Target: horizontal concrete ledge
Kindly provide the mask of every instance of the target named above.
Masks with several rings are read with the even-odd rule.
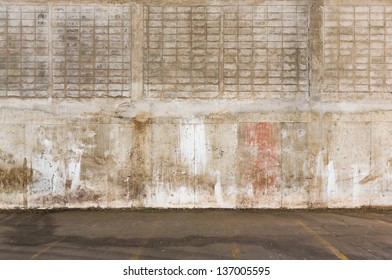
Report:
[[[84,119],[88,120],[99,115],[102,120],[111,118],[118,119],[118,123],[122,123],[121,119],[129,119],[137,117],[141,114],[148,118],[169,118],[192,119],[196,117],[209,118],[212,120],[224,116],[230,119],[229,115],[243,115],[247,118],[256,114],[281,114],[283,115],[300,114],[324,115],[325,113],[346,114],[365,114],[374,112],[373,115],[382,114],[387,120],[391,119],[384,114],[391,115],[392,108],[392,103],[386,102],[373,103],[359,102],[333,102],[329,103],[317,102],[302,103],[298,102],[268,101],[254,101],[220,100],[215,102],[207,101],[172,101],[168,102],[164,101],[131,101],[127,98],[115,99],[103,99],[97,98],[87,99],[38,99],[34,98],[28,99],[8,98],[1,101],[0,110],[0,123],[34,123],[35,116],[37,117],[45,115],[52,118],[60,118],[64,120],[65,116],[68,120],[77,119],[79,120]],[[21,115],[22,119],[18,119],[16,115]],[[23,114],[27,114],[26,119],[23,119]],[[117,121],[111,121],[109,123],[114,123]],[[38,120],[41,124],[42,119]]]
[[[180,4],[184,6],[209,5],[225,6],[232,5],[237,5],[239,4],[238,0],[167,0],[163,1],[155,0],[100,0],[99,3],[104,4],[132,4],[132,3],[148,5],[157,5],[161,6],[170,5],[176,5]],[[10,0],[4,0],[1,2],[13,4],[17,3],[22,4],[28,3],[47,4],[59,5],[58,4],[73,4],[90,3],[97,3],[97,0],[70,0],[72,1],[58,0],[51,1],[45,0],[18,0],[14,1]],[[277,0],[242,0],[240,5],[277,5]],[[309,0],[278,0],[279,5],[285,6],[288,5],[307,5]]]
[[[324,3],[324,5],[342,5],[357,6],[361,6],[366,5],[364,6],[371,5],[373,6],[378,5],[390,5],[392,1],[388,0],[370,0],[372,1],[366,0],[325,0]]]
[[[101,208],[97,207],[89,208],[33,208],[23,209],[25,208],[4,209],[0,209],[0,214],[7,213],[7,214],[22,213],[36,213],[41,214],[50,213],[73,212],[91,212],[114,213],[138,212],[141,213],[162,213],[185,212],[192,213],[215,212],[225,212],[229,211],[232,212],[255,213],[266,213],[270,212],[274,213],[299,212],[297,213],[320,212],[334,213],[355,212],[359,213],[364,212],[388,212],[392,211],[392,205],[387,207],[369,207],[347,208],[280,208],[276,209],[268,208]]]

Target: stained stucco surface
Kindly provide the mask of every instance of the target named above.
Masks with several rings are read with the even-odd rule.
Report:
[[[107,207],[161,207],[290,208],[392,206],[392,115],[391,111],[392,67],[392,1],[340,1],[324,0],[262,1],[172,1],[0,1],[0,208]]]

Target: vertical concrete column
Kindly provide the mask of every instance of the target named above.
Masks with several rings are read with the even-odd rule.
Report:
[[[132,3],[132,26],[130,32],[131,32],[132,50],[132,76],[131,99],[136,100],[141,99],[143,95],[143,16],[144,10],[142,5],[138,3]]]
[[[311,108],[320,103],[323,87],[323,29],[323,18],[324,0],[309,0],[309,67],[309,90],[310,104]],[[313,163],[309,166],[312,170],[308,173],[311,174],[309,190],[309,200],[308,205],[311,207],[324,207],[323,202],[323,177],[325,150],[324,149],[326,140],[323,134],[323,118],[322,113],[316,113],[312,115],[309,130],[313,132],[309,137],[309,153],[311,157],[310,161]]]
[[[309,0],[310,9],[309,16],[310,17],[309,22],[309,64],[310,73],[309,78],[310,87],[309,88],[309,93],[311,100],[315,102],[320,101],[320,97],[322,92],[323,78],[323,37],[322,39],[323,14],[324,0]]]

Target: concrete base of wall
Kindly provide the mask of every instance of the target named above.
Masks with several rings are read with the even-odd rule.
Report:
[[[62,99],[6,99],[0,107],[0,192],[1,208],[143,207],[182,208],[295,208],[389,206],[392,199],[392,150],[390,143],[392,132],[392,112],[383,104],[368,106],[366,111],[361,104],[346,104],[344,108],[331,104],[313,104],[306,108],[292,104],[247,103],[220,101],[215,104],[199,102],[133,102],[126,99],[92,99],[84,100]]]

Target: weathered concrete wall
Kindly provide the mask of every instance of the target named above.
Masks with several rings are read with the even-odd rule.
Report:
[[[392,206],[392,94],[392,1],[311,0],[175,1],[8,1],[0,0],[0,208],[107,207],[181,207],[278,208]]]

